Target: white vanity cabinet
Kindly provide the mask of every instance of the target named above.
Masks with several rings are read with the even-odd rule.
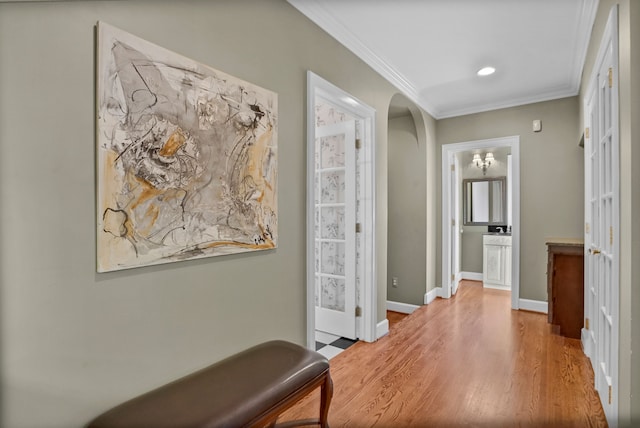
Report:
[[[510,235],[485,234],[483,237],[483,287],[511,290],[511,257],[512,241]]]

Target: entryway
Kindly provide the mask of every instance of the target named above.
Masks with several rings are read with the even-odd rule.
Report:
[[[308,106],[307,111],[307,341],[309,349],[316,349],[316,331],[351,340],[376,341],[376,306],[374,205],[374,128],[375,110],[315,74],[309,71],[307,75]]]
[[[449,298],[454,294],[461,277],[459,257],[460,253],[460,226],[462,222],[462,213],[460,207],[460,196],[462,185],[460,181],[458,171],[462,167],[457,160],[457,154],[468,152],[488,152],[495,149],[509,149],[511,157],[511,179],[508,185],[511,196],[511,244],[509,256],[504,258],[504,263],[510,263],[506,271],[510,271],[511,305],[512,309],[519,309],[520,225],[520,159],[519,140],[518,136],[507,137],[442,145],[442,278],[442,287],[440,291],[440,297]]]

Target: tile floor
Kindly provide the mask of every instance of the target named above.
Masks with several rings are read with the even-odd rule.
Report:
[[[319,331],[315,331],[316,351],[330,359],[341,353],[350,346],[357,342],[357,340],[353,340],[337,336]]]

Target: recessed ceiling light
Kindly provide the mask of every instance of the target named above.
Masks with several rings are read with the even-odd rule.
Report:
[[[493,67],[487,66],[489,67],[485,67],[479,70],[477,73],[478,76],[487,76],[492,74],[495,73],[496,69]]]

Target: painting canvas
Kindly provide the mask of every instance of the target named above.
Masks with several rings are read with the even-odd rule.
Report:
[[[98,26],[97,101],[97,270],[102,272],[197,258],[277,248],[277,94],[184,57],[102,22]]]

